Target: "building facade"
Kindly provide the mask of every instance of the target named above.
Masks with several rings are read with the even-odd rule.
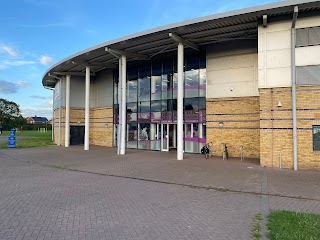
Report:
[[[320,1],[287,1],[226,13],[214,15],[158,28],[105,43],[83,51],[60,62],[48,70],[43,79],[44,86],[54,88],[54,141],[59,145],[83,143],[86,151],[90,144],[95,145],[119,147],[118,154],[124,154],[126,148],[160,151],[169,151],[177,148],[177,159],[183,159],[183,153],[198,153],[207,141],[212,143],[214,155],[222,156],[222,143],[227,144],[230,157],[259,158],[261,166],[295,169],[320,169],[320,5]]]

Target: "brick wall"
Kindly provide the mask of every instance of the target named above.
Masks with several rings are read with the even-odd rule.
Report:
[[[101,108],[97,108],[91,109],[90,114],[90,144],[103,146],[107,146],[111,147],[112,146],[113,134],[113,111],[112,107],[105,107]]]
[[[101,108],[94,108],[90,110],[90,144],[94,145],[107,146],[112,146],[113,130],[113,112],[112,107],[105,107]],[[85,126],[85,112],[84,108],[70,108],[70,126]],[[58,144],[59,130],[59,109],[55,109],[54,128],[55,126],[54,133],[54,140],[56,144]],[[65,140],[65,109],[66,108],[62,107],[61,112],[61,145],[64,146]]]
[[[259,158],[260,154],[259,117],[259,97],[240,97],[236,98],[231,98],[207,99],[207,124],[206,122],[207,130],[207,142],[212,142],[214,155],[218,156],[222,156],[222,143],[227,143],[229,155],[231,157],[240,157],[240,146],[244,146],[244,154],[245,158]],[[223,127],[219,127],[219,122],[223,122]]]
[[[275,88],[271,89],[260,89],[260,156],[261,166],[280,168],[280,158],[282,167],[292,169],[293,167],[292,129],[292,107],[291,88]],[[298,169],[320,169],[320,152],[313,151],[312,144],[312,125],[320,124],[320,102],[316,99],[320,99],[320,87],[297,87],[297,128],[298,150]],[[282,104],[282,107],[277,107],[279,100]]]

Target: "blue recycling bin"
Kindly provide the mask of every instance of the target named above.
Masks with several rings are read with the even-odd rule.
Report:
[[[8,148],[16,148],[16,136],[9,136],[8,139]]]
[[[15,136],[16,134],[16,129],[11,129],[10,132],[10,136]]]

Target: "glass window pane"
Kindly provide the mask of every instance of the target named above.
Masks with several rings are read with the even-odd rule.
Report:
[[[150,113],[138,113],[138,122],[141,123],[149,123],[150,121]]]
[[[151,112],[150,114],[151,122],[154,123],[160,123],[161,121],[161,112]]]
[[[160,100],[161,98],[162,93],[161,90],[161,76],[152,76],[151,79],[151,100]]]
[[[138,138],[137,124],[134,124],[130,123],[132,124],[127,124],[127,148],[132,148],[136,149],[137,147],[137,136]]]
[[[171,98],[176,99],[177,99],[177,95],[178,81],[178,75],[179,74],[175,73],[173,75],[173,97]]]
[[[127,102],[137,102],[137,81],[135,80],[133,81],[128,81],[127,86]]]
[[[127,120],[126,118],[127,122],[127,123],[136,122],[137,122],[137,113],[127,113]]]
[[[161,74],[172,74],[173,70],[173,65],[172,58],[166,58],[168,59],[164,59],[163,62],[163,73]]]
[[[154,60],[152,63],[152,76],[158,75],[157,76],[162,74],[162,60]]]
[[[151,101],[151,107],[150,111],[153,112],[160,112],[162,108],[162,101]]]
[[[206,52],[200,52],[200,59],[199,63],[200,61],[200,67],[199,65],[200,69],[205,68],[206,68]]]
[[[139,66],[139,78],[143,78],[150,77],[151,75],[151,66],[149,62],[148,62],[144,63],[145,64]]]
[[[134,80],[138,78],[138,66],[133,66],[129,67],[127,71],[128,73],[128,80],[131,81],[129,80]]]
[[[188,111],[192,110],[195,111],[199,111],[199,102],[198,98],[189,98],[184,100],[185,111],[189,110]]]
[[[137,112],[137,103],[136,102],[134,103],[127,103],[127,113]]]
[[[198,97],[199,93],[199,70],[190,70],[185,72],[185,98],[191,98]]]
[[[139,101],[150,101],[150,77],[146,77],[138,80],[139,82]]]
[[[150,124],[150,141],[151,139],[150,145],[150,149],[153,150],[160,150],[161,146],[161,137],[160,139],[161,133],[161,125],[159,124]]]
[[[138,102],[138,112],[150,112],[150,102]]]
[[[320,127],[319,125],[317,126],[313,126],[313,150],[318,151],[320,151]]]
[[[139,125],[139,129],[138,144],[138,148],[141,149],[150,149],[150,124],[148,123],[142,123],[140,124]]]
[[[165,74],[167,75],[162,75],[162,99],[171,99],[172,97],[172,76],[169,74]]]
[[[200,77],[199,82],[199,97],[206,97],[206,69],[200,69],[199,74]]]
[[[198,53],[192,53],[194,54],[190,54],[186,56],[186,71],[188,70],[195,69],[199,69],[199,57]]]

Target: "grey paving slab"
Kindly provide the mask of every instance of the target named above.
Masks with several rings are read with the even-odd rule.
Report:
[[[84,173],[44,167],[36,164],[14,160],[1,155],[0,164],[0,239],[250,239],[252,219],[259,210],[260,197],[251,195],[232,193],[226,193],[166,184]]]

